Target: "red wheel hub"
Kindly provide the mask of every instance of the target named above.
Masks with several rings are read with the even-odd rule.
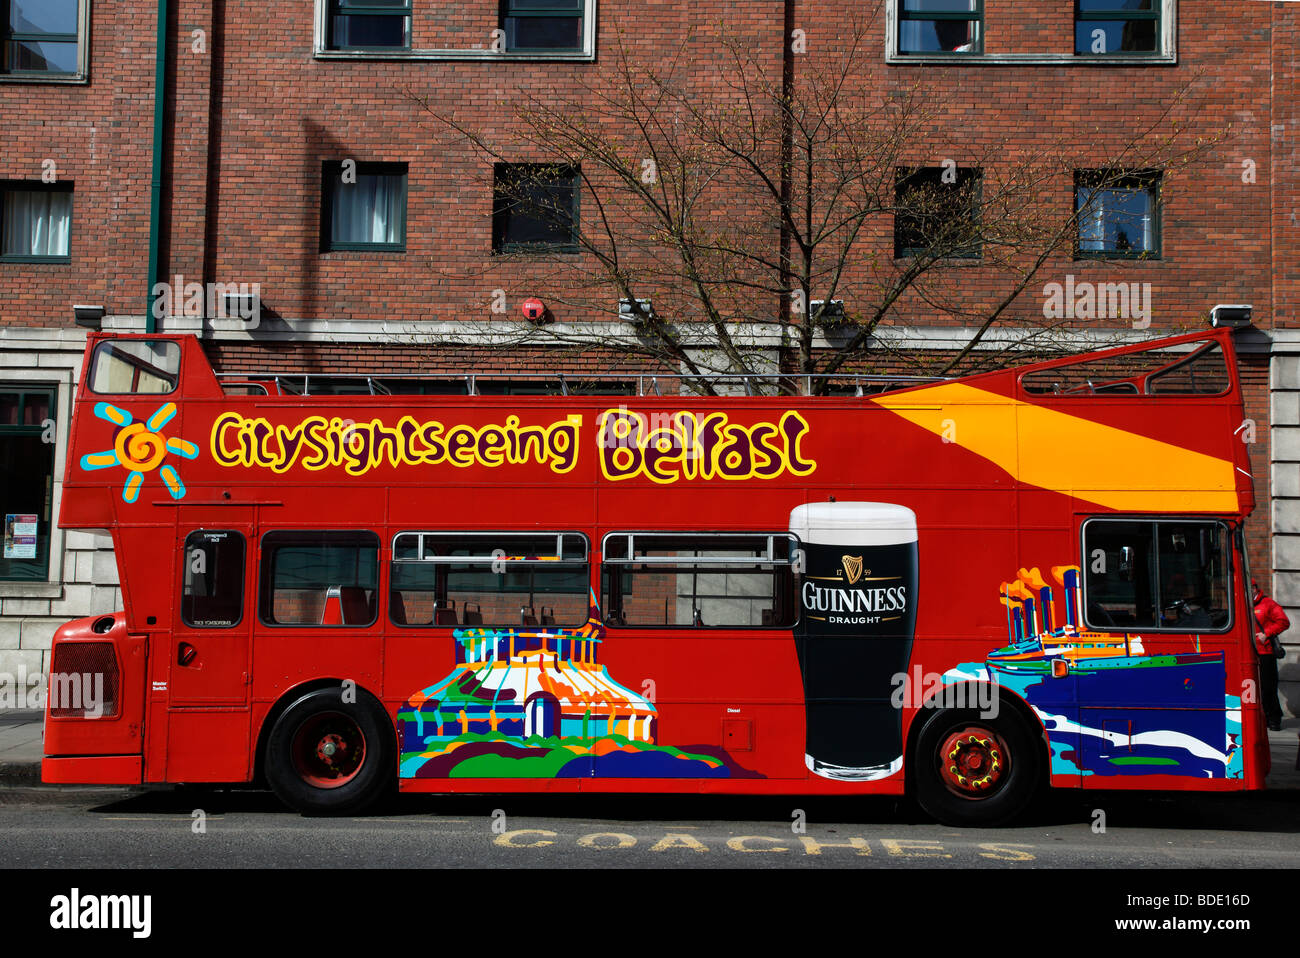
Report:
[[[365,762],[366,751],[364,734],[353,719],[341,713],[329,712],[311,716],[301,724],[294,735],[292,753],[295,770],[305,782],[319,788],[337,788],[354,779]]]
[[[987,797],[998,790],[1009,771],[1009,752],[1002,738],[989,728],[977,725],[960,729],[949,734],[940,746],[938,758],[943,781],[948,790],[958,795],[970,798]]]

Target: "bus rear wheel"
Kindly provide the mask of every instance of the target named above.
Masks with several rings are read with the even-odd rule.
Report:
[[[1004,708],[996,719],[983,718],[977,710],[943,709],[929,716],[918,734],[912,758],[916,799],[922,808],[938,821],[951,826],[995,826],[1013,819],[1027,808],[1038,792],[1042,774],[1041,751],[1024,721],[1012,711]]]
[[[357,691],[354,702],[346,700],[341,687],[310,691],[293,702],[278,718],[268,740],[265,761],[266,778],[276,796],[292,808],[306,815],[334,815],[360,812],[388,790],[395,779],[392,730],[386,712],[376,700],[365,692]]]

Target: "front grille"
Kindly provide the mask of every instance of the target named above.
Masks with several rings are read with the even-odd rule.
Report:
[[[118,710],[119,669],[112,642],[59,642],[55,646],[47,693],[49,697],[49,714],[53,717],[114,717]]]

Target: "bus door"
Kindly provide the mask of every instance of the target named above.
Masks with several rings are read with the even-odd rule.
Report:
[[[216,515],[203,515],[204,522],[187,521],[183,511],[175,545],[181,558],[180,600],[177,604],[170,648],[170,703],[175,707],[212,706],[243,706],[248,702],[250,629],[246,600],[253,592],[251,580],[253,529],[251,509],[227,508]]]
[[[1226,523],[1204,519],[1095,517],[1084,522],[1085,578],[1085,623],[1092,629],[1073,668],[1079,672],[1081,754],[1088,777],[1084,786],[1102,787],[1123,777],[1149,775],[1180,776],[1191,780],[1241,778],[1240,723],[1229,706],[1238,690],[1229,680],[1230,653],[1238,633],[1232,598],[1232,539]]]

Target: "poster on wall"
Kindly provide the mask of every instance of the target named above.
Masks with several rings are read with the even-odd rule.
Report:
[[[34,514],[6,514],[4,530],[3,557],[7,559],[29,559],[36,558],[38,517]]]

